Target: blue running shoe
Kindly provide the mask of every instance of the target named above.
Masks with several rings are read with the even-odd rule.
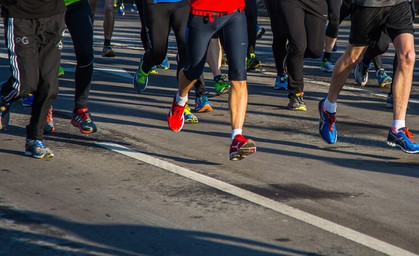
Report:
[[[195,112],[201,113],[204,112],[210,112],[213,110],[210,104],[207,96],[205,95],[200,95],[195,98]]]
[[[142,60],[141,60],[137,71],[134,75],[133,82],[134,87],[137,91],[139,93],[143,93],[145,90],[148,84],[148,77],[149,73],[144,73],[146,72],[142,71]]]
[[[10,103],[8,103],[3,100],[1,94],[0,97],[0,130],[6,129],[9,123],[10,119]],[[0,83],[0,92],[2,87],[5,83],[6,82],[1,82],[3,83]]]
[[[121,3],[118,8],[117,14],[118,12],[118,14],[123,16],[124,14],[125,16],[125,8],[124,3]]]
[[[394,129],[390,129],[387,140],[387,144],[392,147],[396,147],[396,146],[400,147],[403,152],[408,153],[419,153],[419,143],[415,142],[413,139],[414,136],[412,132],[410,132],[408,128],[404,127],[405,128],[401,128],[396,132],[392,130]]]
[[[131,10],[131,12],[138,14],[139,13],[137,5],[134,3],[133,3],[130,10]]]
[[[274,89],[277,90],[287,90],[288,86],[288,81],[287,74],[285,73],[282,74],[277,76],[274,86]]]
[[[158,70],[157,70],[156,66],[153,66],[151,69],[149,74],[155,75],[158,74]]]
[[[379,69],[376,73],[376,77],[379,85],[382,89],[383,88],[387,86],[390,86],[392,82],[392,78],[388,75],[384,69]]]
[[[50,149],[45,147],[45,144],[42,142],[44,141],[38,140],[26,139],[25,150],[25,155],[35,157],[33,158],[41,159],[48,158],[52,158],[54,155]]]
[[[22,101],[22,106],[27,107],[31,107],[33,104],[34,96],[33,94],[29,94],[23,98]]]
[[[167,70],[170,68],[170,63],[167,56],[166,56],[162,63],[159,65],[157,66],[162,69]]]
[[[324,110],[323,105],[325,99],[324,99],[319,102],[319,106],[318,107],[320,116],[319,127],[319,132],[323,140],[328,143],[331,144],[335,143],[337,139],[336,120],[337,122],[335,115],[337,113],[329,113]]]
[[[258,39],[262,38],[262,37],[265,33],[266,32],[264,28],[265,27],[263,27],[259,25],[257,25],[257,30],[256,28],[257,32],[256,35],[256,39]]]

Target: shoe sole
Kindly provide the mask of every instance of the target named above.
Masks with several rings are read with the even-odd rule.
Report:
[[[289,88],[285,87],[273,87],[274,90],[286,90]]]
[[[412,151],[405,149],[401,146],[398,144],[394,142],[390,141],[387,140],[386,143],[387,141],[387,145],[389,145],[391,147],[398,147],[404,152],[410,154],[414,154],[419,153],[419,151]]]
[[[95,130],[96,129],[88,130],[83,130],[81,126],[74,120],[71,120],[71,124],[76,127],[79,128],[80,132],[84,134],[88,134],[93,133],[97,131],[97,129]]]
[[[306,106],[299,106],[301,107],[293,108],[289,108],[288,106],[288,109],[295,111],[307,111],[307,110]]]
[[[213,111],[213,108],[210,106],[207,105],[202,108],[198,110],[195,110],[195,112],[200,113],[206,112],[210,112]]]
[[[260,64],[247,68],[247,71],[252,71],[258,69],[263,65],[261,64]]]
[[[229,86],[227,87],[226,87],[220,91],[216,93],[217,96],[228,93],[230,91],[231,87]]]
[[[43,155],[35,155],[30,151],[25,151],[25,155],[28,156],[30,156],[37,159],[46,159],[53,158],[54,156],[54,154],[52,153],[47,153]]]
[[[255,142],[249,139],[238,151],[231,154],[230,155],[230,160],[234,161],[241,160],[250,155],[254,154],[256,151],[256,147]]]
[[[332,73],[333,71],[334,70],[330,70],[325,68],[321,68],[321,71],[329,73]]]
[[[115,57],[115,53],[112,51],[110,51],[105,53],[101,56],[106,57]]]
[[[387,87],[391,85],[392,81],[392,79],[387,79],[380,84],[378,85],[382,88]]]

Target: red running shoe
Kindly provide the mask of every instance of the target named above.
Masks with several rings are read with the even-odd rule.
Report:
[[[81,133],[87,134],[92,133],[97,131],[97,128],[93,121],[91,120],[90,113],[89,113],[87,108],[82,108],[84,109],[77,109],[73,110],[73,115],[71,120],[71,124],[76,127],[78,127]]]
[[[168,115],[168,123],[170,130],[172,130],[174,132],[178,132],[183,128],[184,122],[184,112],[185,106],[180,106],[176,101],[176,96],[173,100],[172,106],[170,111]]]
[[[252,154],[256,152],[256,145],[254,141],[250,139],[246,139],[243,135],[239,134],[240,135],[236,135],[230,147],[230,160],[241,160],[247,156]]]

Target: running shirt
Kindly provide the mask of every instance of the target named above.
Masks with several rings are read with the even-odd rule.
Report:
[[[65,6],[63,0],[11,0],[0,0],[2,8],[2,16],[9,18],[33,19],[40,18],[49,17],[65,12]]]
[[[190,6],[192,11],[211,12],[232,12],[236,10],[242,10],[245,6],[245,1],[243,0],[191,0]]]
[[[408,0],[352,0],[353,4],[355,5],[367,7],[380,7],[393,6],[403,2],[405,2]]]

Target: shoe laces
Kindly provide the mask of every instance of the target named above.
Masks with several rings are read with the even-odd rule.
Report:
[[[77,112],[78,117],[84,122],[90,122],[90,116],[87,108],[83,108],[85,109],[78,109]]]
[[[329,122],[328,121],[329,131],[333,131],[334,129],[334,125],[336,122],[337,121],[335,113],[332,114],[325,111],[326,115],[327,114]]]
[[[413,140],[414,134],[411,132],[410,131],[408,127],[405,127],[403,130],[403,131],[405,134],[409,139],[410,140],[414,143],[416,142]]]

